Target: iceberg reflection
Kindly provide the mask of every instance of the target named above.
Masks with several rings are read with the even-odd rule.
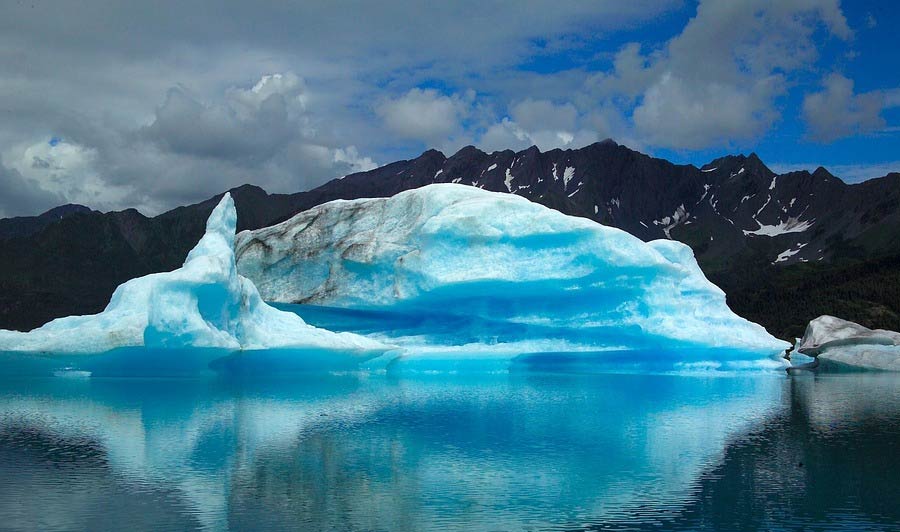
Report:
[[[0,465],[5,479],[20,471],[41,477],[28,484],[6,483],[0,490],[0,518],[15,518],[23,528],[64,522],[77,529],[96,522],[97,502],[61,488],[49,496],[59,503],[17,512],[10,503],[35,499],[35,485],[65,485],[71,477],[101,477],[117,484],[118,493],[150,493],[146,503],[184,517],[183,528],[204,528],[419,529],[510,528],[578,524],[604,517],[615,518],[647,502],[659,508],[681,506],[690,496],[693,483],[720,460],[728,443],[778,411],[789,382],[780,376],[706,377],[651,375],[545,375],[528,372],[519,374],[398,378],[387,375],[338,375],[276,380],[178,379],[162,380],[106,379],[31,379],[5,381],[0,389],[0,432],[6,459]],[[94,458],[74,460],[71,469],[43,471],[37,464],[57,460],[51,452],[25,453],[35,439]],[[106,504],[104,517],[109,529],[128,522],[127,505]]]

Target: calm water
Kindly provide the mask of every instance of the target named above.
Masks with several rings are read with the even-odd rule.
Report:
[[[720,377],[641,375],[550,375],[523,373],[479,377],[346,375],[269,380],[184,379],[156,380],[67,377],[0,380],[0,528],[14,530],[208,529],[385,530],[900,530],[900,378],[894,375],[843,375],[787,377],[775,374]]]

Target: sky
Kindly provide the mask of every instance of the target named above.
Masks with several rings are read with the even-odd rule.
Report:
[[[147,2],[0,0],[0,216],[32,215],[71,201],[104,211],[134,207],[150,216],[247,182],[275,193],[307,190],[336,177],[439,149],[448,156],[469,143],[484,150],[576,148],[607,138],[652,155],[699,166],[724,154],[755,152],[775,171],[826,167],[847,182],[855,182],[900,170],[900,4],[886,1],[792,0],[629,0],[460,0],[439,3],[407,0],[203,2],[162,0]]]

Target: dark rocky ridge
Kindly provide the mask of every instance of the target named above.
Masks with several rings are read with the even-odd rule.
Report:
[[[42,214],[35,216],[28,216],[0,219],[0,241],[6,240],[17,237],[26,237],[38,232],[53,223],[73,214],[92,212],[89,208],[81,205],[73,204],[68,204],[53,208]]]
[[[395,162],[371,171],[349,175],[309,191],[292,194],[270,194],[250,184],[231,190],[238,212],[238,230],[269,226],[311,207],[331,200],[386,196],[436,182],[456,182],[495,191],[515,193],[552,208],[620,228],[644,239],[673,238],[691,245],[707,275],[726,290],[731,308],[785,338],[801,334],[806,322],[821,314],[836,314],[870,327],[897,328],[900,324],[900,297],[889,300],[900,280],[900,194],[900,173],[849,186],[823,169],[776,175],[754,154],[725,156],[699,168],[650,157],[609,140],[578,149],[541,152],[535,147],[517,153],[509,150],[488,154],[470,146],[449,157],[432,149],[415,159]],[[131,277],[177,268],[203,231],[205,220],[220,196],[149,218],[134,210],[100,213],[76,206],[36,217],[0,220],[0,328],[30,329],[58,316],[99,312],[117,285]]]

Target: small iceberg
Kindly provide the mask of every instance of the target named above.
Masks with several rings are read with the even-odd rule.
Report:
[[[0,352],[17,355],[7,359],[21,360],[21,353],[51,355],[89,355],[116,353],[112,356],[85,358],[87,369],[115,367],[126,373],[131,369],[152,371],[164,366],[188,369],[202,368],[213,360],[223,358],[218,364],[227,368],[239,361],[265,364],[262,359],[279,364],[322,367],[352,365],[380,355],[391,348],[375,340],[351,333],[336,333],[309,325],[296,314],[271,307],[263,301],[253,283],[237,273],[234,251],[236,213],[232,197],[227,192],[208,218],[205,234],[189,254],[182,267],[171,272],[153,274],[131,280],[118,287],[105,310],[99,314],[60,318],[30,332],[0,330]]]
[[[724,292],[705,278],[688,246],[666,239],[646,243],[626,232],[579,217],[568,216],[521,197],[455,184],[434,184],[386,198],[332,201],[301,213],[278,225],[238,234],[236,246],[238,270],[254,282],[265,300],[283,305],[299,304],[297,312],[307,305],[389,314],[404,322],[398,331],[380,330],[377,335],[407,348],[399,358],[389,359],[391,365],[438,360],[496,360],[500,366],[529,352],[541,354],[535,360],[554,364],[563,358],[556,354],[581,352],[580,362],[588,358],[620,368],[641,366],[646,361],[663,361],[665,367],[695,370],[785,366],[780,354],[790,345],[771,336],[759,325],[739,317],[728,308]]]
[[[820,368],[824,370],[859,370],[900,371],[900,333],[881,329],[872,330],[856,323],[831,316],[823,315],[811,321],[799,343],[797,350],[800,354],[816,358],[807,367],[811,369]]]

